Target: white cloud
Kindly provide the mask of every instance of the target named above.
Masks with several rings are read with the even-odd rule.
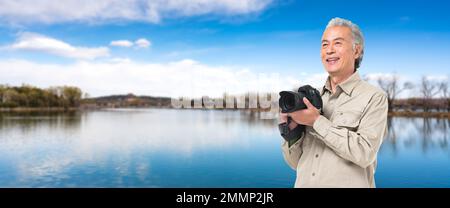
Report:
[[[441,75],[443,74],[436,75],[432,75],[412,76],[403,74],[391,73],[370,73],[364,75],[364,78],[368,78],[367,79],[372,82],[375,82],[380,79],[382,80],[391,81],[395,78],[399,81],[402,82],[420,83],[423,76],[424,77],[430,81],[440,82],[445,81],[449,79],[449,75]]]
[[[110,61],[81,61],[67,65],[57,64],[45,64],[22,60],[0,60],[0,83],[14,85],[25,83],[41,87],[46,87],[58,85],[72,85],[77,86],[92,96],[129,93],[130,92],[141,95],[167,96],[176,97],[180,96],[199,97],[206,95],[213,97],[221,97],[225,91],[231,94],[251,92],[277,92],[283,90],[290,90],[302,83],[317,86],[323,85],[324,78],[323,74],[309,74],[296,80],[293,76],[272,74],[259,74],[246,68],[225,66],[211,66],[187,59],[175,62],[163,63],[140,63],[127,59],[114,59]]]
[[[112,58],[108,60],[110,63],[131,63],[131,60],[128,58]]]
[[[136,44],[137,48],[149,48],[147,47],[151,46],[151,42],[148,40],[144,38],[141,38],[135,41],[135,46]]]
[[[110,45],[112,46],[123,47],[131,47],[135,44],[134,43],[128,40],[117,40],[115,41],[111,41]]]
[[[405,78],[406,77],[397,74],[389,73],[372,73],[368,74],[365,74],[363,78],[367,79],[369,81],[374,82],[378,82],[376,81],[381,80],[392,81],[393,79],[404,80]]]
[[[14,23],[33,23],[37,22],[51,24],[51,23],[72,22],[83,22],[96,23],[108,21],[142,21],[154,23],[158,23],[164,18],[185,17],[203,15],[218,15],[225,16],[242,15],[254,13],[264,10],[274,0],[191,0],[187,1],[173,0],[97,0],[93,1],[89,0],[66,0],[62,1],[46,0],[2,0],[0,3],[0,18],[3,22]]]
[[[85,59],[89,60],[101,57],[109,56],[109,49],[106,47],[97,47],[93,48],[85,47],[79,47],[73,46],[67,43],[60,40],[45,36],[40,34],[32,33],[21,33],[15,43],[5,48],[8,48],[6,49],[19,50],[34,51],[47,53],[59,56],[78,59]]]
[[[140,38],[133,42],[132,42],[128,40],[119,40],[111,41],[110,45],[112,46],[121,47],[130,47],[134,46],[139,49],[140,48],[147,48],[151,46],[151,42],[148,40],[144,38]]]
[[[429,75],[425,77],[427,78],[426,79],[430,81],[439,82],[445,81],[449,80],[449,76],[447,75]]]

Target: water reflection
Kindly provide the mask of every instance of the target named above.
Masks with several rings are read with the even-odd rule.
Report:
[[[226,110],[221,111],[152,109],[109,109],[99,111],[76,113],[28,114],[0,113],[0,187],[7,187],[291,187],[295,179],[295,172],[288,167],[283,160],[280,148],[281,139],[276,128],[277,120],[261,119],[261,113]],[[378,187],[439,186],[450,186],[450,154],[448,148],[448,132],[449,120],[437,119],[428,119],[390,118],[388,134],[380,150],[378,170],[376,174]]]
[[[2,112],[0,115],[0,130],[2,132],[11,130],[14,131],[20,131],[24,133],[38,129],[42,127],[53,129],[64,129],[70,131],[77,131],[81,122],[81,112],[15,112]]]
[[[415,148],[419,145],[423,153],[437,148],[445,152],[449,151],[448,138],[450,133],[448,129],[450,124],[450,119],[428,118],[397,118],[389,117],[388,122],[388,132],[383,146],[388,146],[394,154],[398,152],[398,146],[403,145],[408,148]],[[403,144],[399,144],[399,142],[403,142]]]
[[[448,142],[450,119],[424,118],[389,118],[389,130],[378,156],[379,163],[376,175],[375,174],[378,187],[450,187],[450,154]]]

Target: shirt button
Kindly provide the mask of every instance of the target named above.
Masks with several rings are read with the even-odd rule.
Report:
[[[317,158],[320,156],[317,154],[314,156]]]
[[[312,176],[315,176],[315,173],[312,173]]]

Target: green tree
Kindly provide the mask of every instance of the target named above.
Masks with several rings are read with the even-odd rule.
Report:
[[[63,99],[67,101],[67,104],[71,107],[78,107],[80,103],[82,94],[82,91],[77,87],[64,86],[62,91],[62,95]]]
[[[0,107],[62,107],[66,108],[71,107],[78,107],[80,103],[83,92],[77,87],[68,86],[58,87],[51,87],[47,89],[42,89],[29,85],[24,84],[19,87],[10,87],[6,85],[0,85]]]

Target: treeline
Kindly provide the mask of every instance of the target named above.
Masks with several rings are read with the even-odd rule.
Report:
[[[93,98],[83,99],[82,104],[83,107],[97,107],[116,108],[139,107],[171,107],[171,98],[165,97],[140,96],[137,96],[131,93],[125,95],[113,95]]]
[[[450,98],[449,83],[448,79],[437,81],[430,80],[425,76],[423,76],[420,82],[416,84],[409,82],[400,83],[399,76],[395,75],[391,77],[378,77],[376,80],[380,88],[386,92],[388,99],[389,111],[400,111],[404,110],[413,111],[422,111],[426,112],[433,111],[440,111],[450,112]],[[399,99],[396,97],[405,91],[415,92],[412,98],[403,99]]]
[[[418,98],[408,98],[406,99],[397,99],[393,101],[392,106],[392,110],[390,111],[397,111],[401,110],[410,111],[422,111],[427,112],[431,111],[436,112],[450,112],[450,99],[448,98],[434,98],[430,99]]]
[[[27,107],[33,107],[31,108],[40,107],[46,108],[55,107],[61,107],[65,108],[74,107],[78,107],[82,98],[82,91],[78,87],[68,86],[60,86],[43,89],[28,85],[24,85],[20,86],[16,86],[0,85],[0,107],[4,108]]]

